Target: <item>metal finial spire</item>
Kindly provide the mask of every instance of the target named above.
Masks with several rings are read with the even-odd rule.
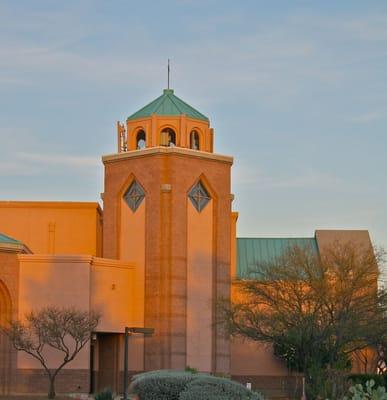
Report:
[[[168,77],[167,84],[167,88],[170,89],[170,59],[168,59]]]

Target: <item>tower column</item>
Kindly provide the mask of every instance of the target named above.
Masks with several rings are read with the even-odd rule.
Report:
[[[155,329],[154,335],[144,341],[144,370],[163,369],[182,369],[188,365],[206,372],[229,372],[229,351],[228,342],[215,326],[218,299],[230,295],[231,233],[230,172],[233,158],[212,153],[212,133],[208,118],[177,97],[172,89],[166,89],[161,96],[127,118],[127,131],[132,133],[142,129],[147,139],[147,147],[139,149],[132,145],[128,151],[103,157],[105,169],[104,218],[104,256],[123,258],[136,264],[135,294],[139,312],[138,322]],[[200,150],[190,149],[190,134],[191,129],[200,132]],[[170,138],[160,146],[160,137],[163,132]]]

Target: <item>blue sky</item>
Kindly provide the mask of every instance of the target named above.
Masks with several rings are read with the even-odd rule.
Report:
[[[172,85],[176,94],[209,117],[215,129],[215,152],[233,155],[235,159],[233,174],[234,209],[240,212],[238,231],[239,236],[312,236],[315,229],[369,229],[374,243],[387,247],[387,2],[383,1],[241,1],[87,1],[0,1],[0,198],[6,200],[63,200],[98,201],[103,188],[103,174],[100,155],[115,152],[115,124],[159,95],[166,84],[166,58],[172,58]]]

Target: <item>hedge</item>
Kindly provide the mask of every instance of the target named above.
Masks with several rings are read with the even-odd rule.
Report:
[[[225,378],[221,378],[201,373],[195,373],[183,371],[160,370],[143,373],[133,376],[130,391],[138,395],[140,400],[263,400],[263,396],[247,389],[242,385]]]
[[[202,376],[193,380],[187,385],[185,390],[180,395],[179,400],[263,400],[263,395],[253,392],[242,385],[238,383],[225,378],[221,378],[212,376]]]
[[[193,380],[195,376],[200,375],[189,372],[164,370],[152,371],[136,375],[132,379],[130,390],[138,395],[141,400],[179,400],[179,395],[186,387],[189,382]]]

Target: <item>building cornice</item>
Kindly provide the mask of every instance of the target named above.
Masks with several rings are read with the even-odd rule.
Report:
[[[71,264],[73,263],[78,264],[82,263],[90,265],[94,267],[105,267],[127,269],[133,269],[136,267],[134,265],[124,261],[113,259],[95,257],[90,255],[71,255],[33,254],[19,254],[18,257],[20,262],[27,263],[60,263]]]
[[[21,262],[28,263],[39,263],[43,262],[62,263],[86,263],[90,264],[93,257],[90,255],[64,255],[42,254],[36,254],[22,255],[18,255],[18,257]]]
[[[101,208],[98,202],[75,202],[53,201],[0,201],[0,208],[52,208],[75,209],[97,209],[98,212],[101,213]]]
[[[208,126],[206,127],[210,127],[210,122],[209,120],[207,121],[191,117],[185,114],[175,115],[162,115],[152,114],[151,116],[134,118],[135,119],[127,119],[126,122],[132,123],[136,124],[136,123],[140,124],[142,123],[151,121],[153,117],[156,117],[158,121],[167,121],[174,120],[178,121],[184,118],[189,122],[203,124]]]
[[[103,164],[109,163],[116,162],[127,159],[154,156],[160,155],[175,156],[180,156],[196,158],[208,160],[213,161],[223,162],[232,165],[233,163],[233,157],[228,156],[224,155],[178,147],[163,147],[160,146],[156,147],[152,147],[140,150],[135,150],[119,153],[106,155],[102,157]]]

